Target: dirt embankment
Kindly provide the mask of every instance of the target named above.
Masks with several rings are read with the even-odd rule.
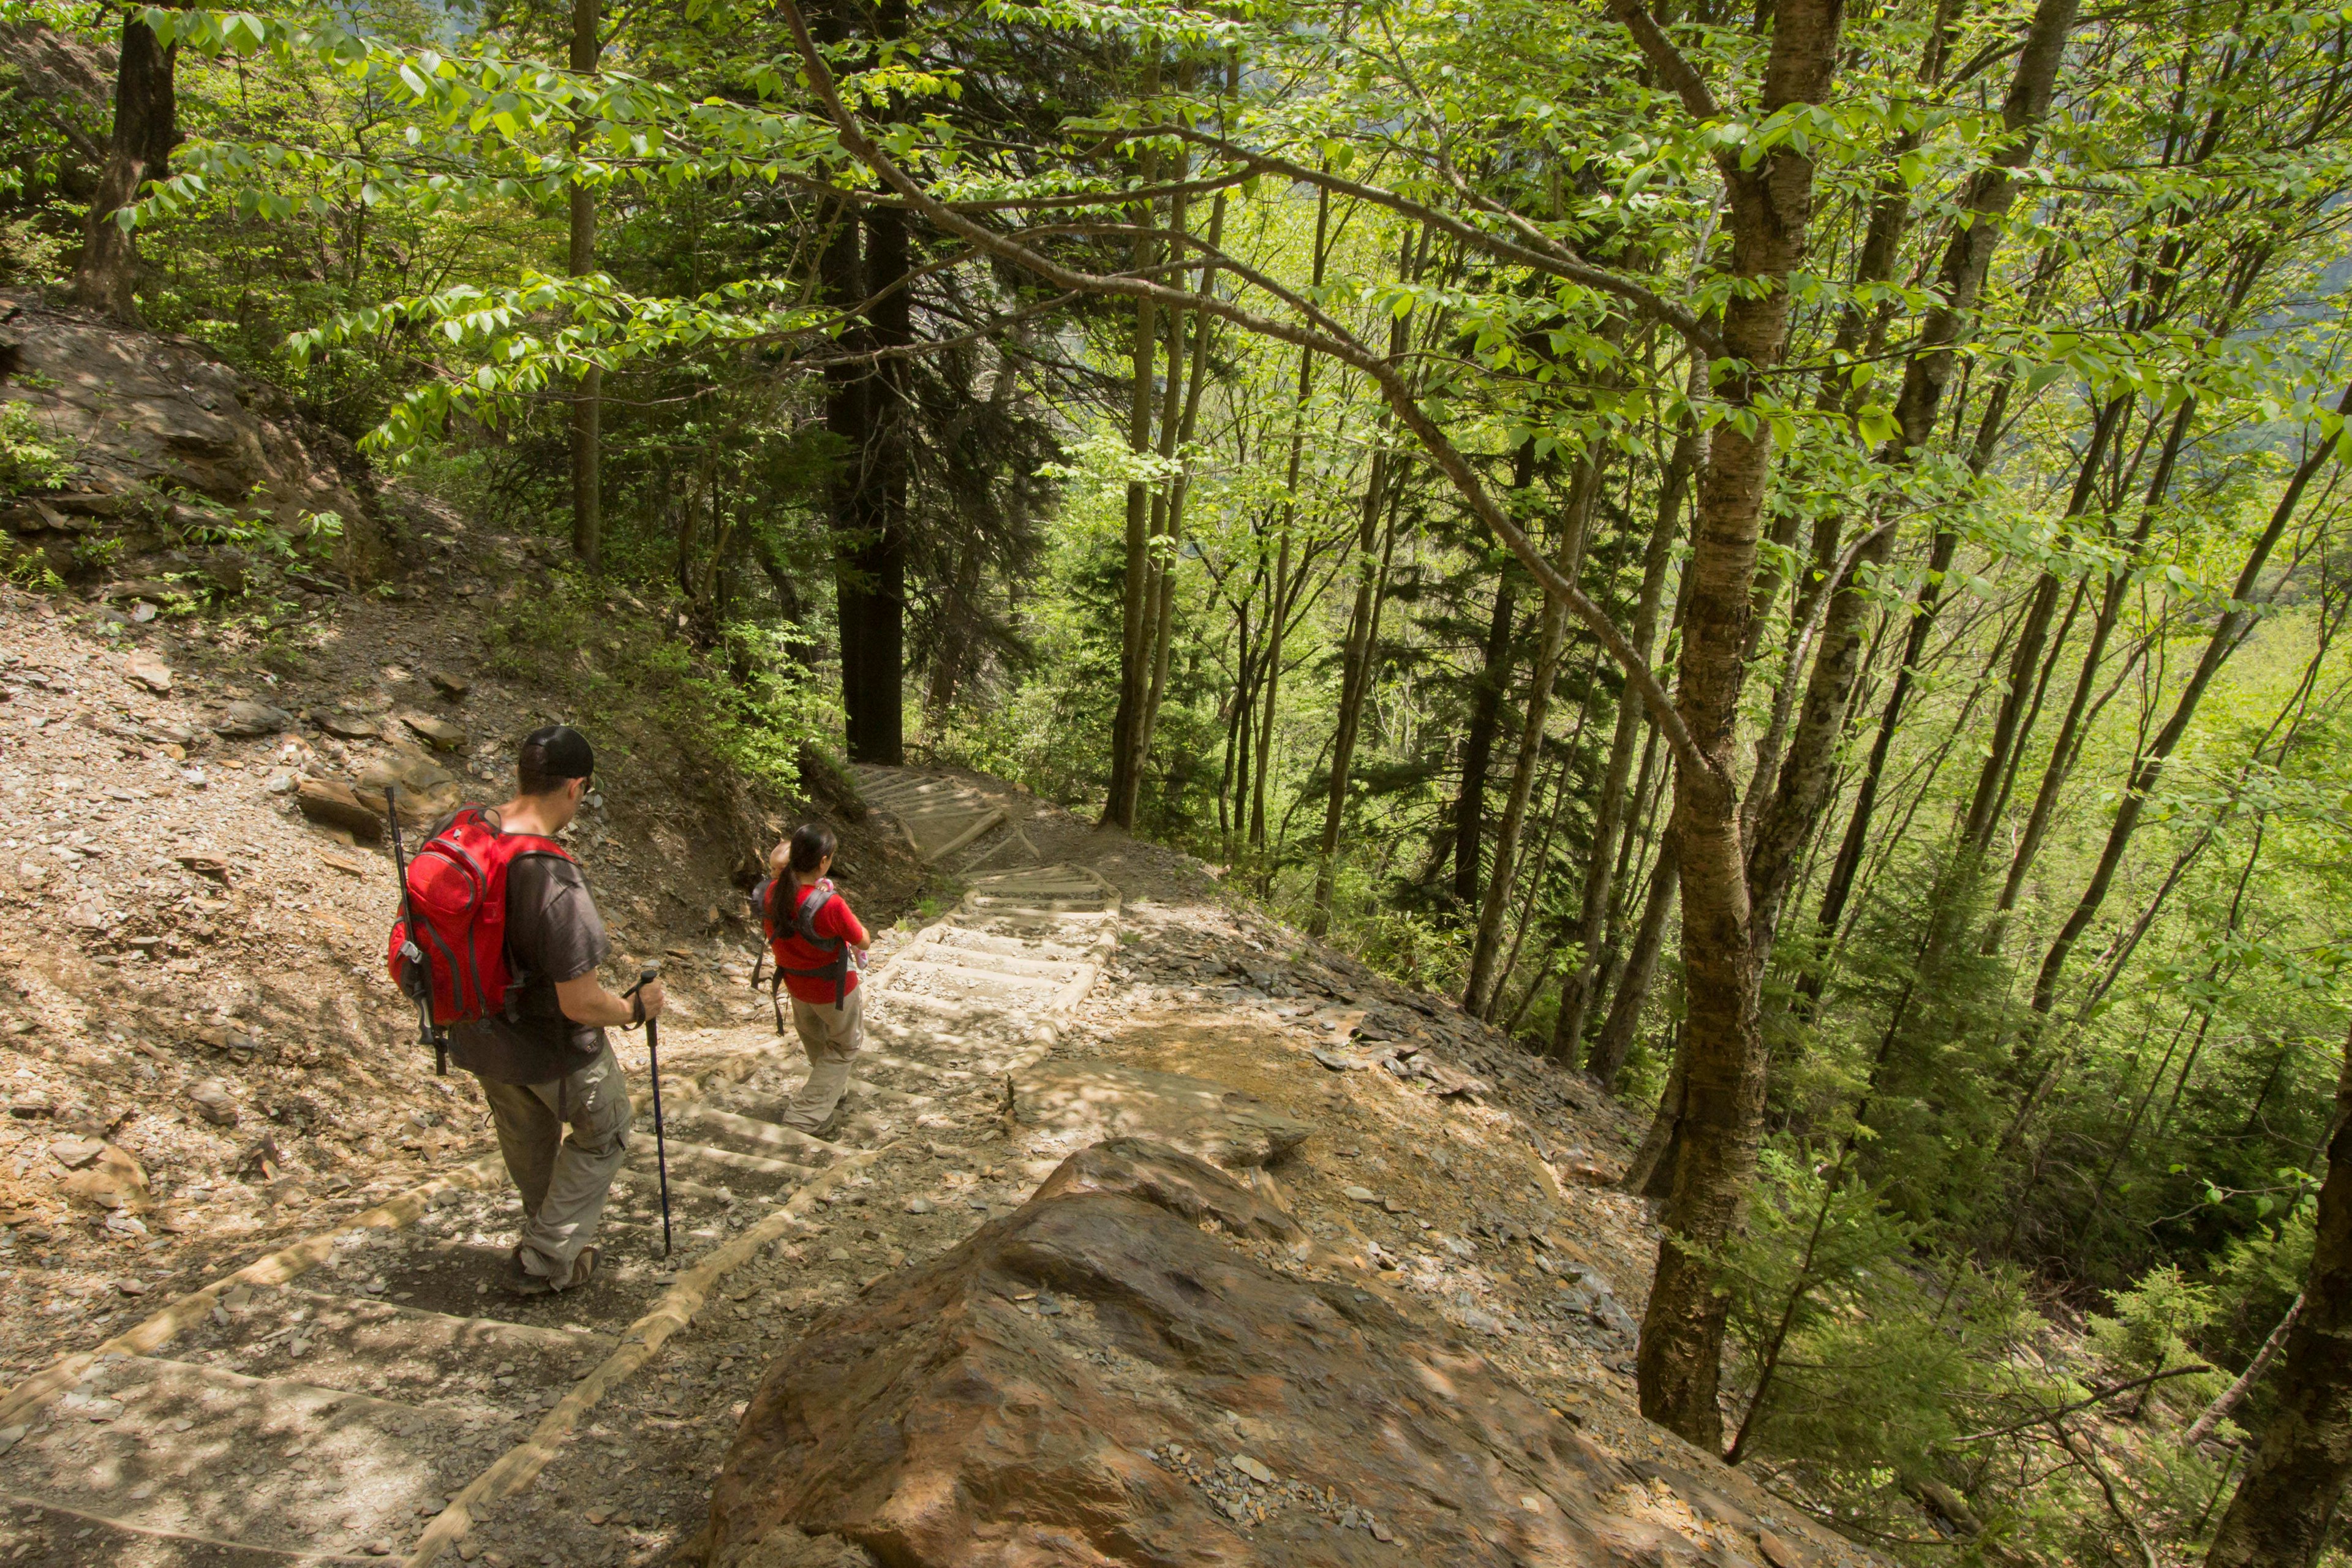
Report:
[[[626,595],[584,599],[544,544],[397,492],[366,501],[383,542],[375,589],[353,593],[330,566],[297,552],[254,564],[251,548],[152,514],[60,513],[58,495],[97,496],[139,460],[141,435],[109,443],[80,441],[69,489],[0,506],[22,550],[70,567],[75,584],[37,595],[0,586],[0,1272],[16,1276],[0,1338],[0,1381],[82,1345],[270,1237],[328,1222],[316,1205],[358,1205],[483,1142],[488,1120],[468,1078],[437,1078],[381,966],[396,891],[388,845],[363,821],[304,814],[321,795],[402,785],[416,805],[505,798],[520,736],[550,721],[579,723],[600,746],[597,801],[569,836],[613,933],[615,977],[646,958],[665,963],[681,1020],[722,1021],[760,1007],[744,984],[756,949],[740,891],[761,850],[799,815],[829,814],[842,829],[862,909],[886,924],[915,904],[923,869],[824,770],[811,772],[808,799],[762,795],[668,721],[653,691],[604,675],[667,646],[670,629]],[[234,442],[222,461],[248,487],[267,479]],[[141,362],[157,378],[177,374],[173,349]],[[143,510],[162,492],[123,482]],[[50,553],[60,538],[108,547]],[[133,332],[119,339],[142,353],[158,341]]]

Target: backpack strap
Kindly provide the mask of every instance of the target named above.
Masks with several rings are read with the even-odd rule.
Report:
[[[800,971],[779,971],[779,976],[788,973],[797,977],[830,979],[835,986],[836,1011],[845,1005],[846,980],[850,963],[849,946],[844,938],[823,936],[814,931],[814,918],[837,896],[830,888],[814,887],[799,904],[794,916],[795,933],[809,945],[835,953],[834,962],[821,969]]]

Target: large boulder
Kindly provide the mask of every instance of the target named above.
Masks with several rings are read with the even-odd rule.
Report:
[[[869,1560],[902,1568],[1135,1564],[1663,1564],[1705,1561],[1722,1568],[1761,1561],[1756,1521],[1705,1485],[1609,1457],[1437,1323],[1412,1321],[1364,1288],[1288,1274],[1253,1256],[1302,1239],[1288,1217],[1207,1163],[1163,1145],[1123,1140],[1073,1155],[1025,1205],[925,1268],[898,1273],[822,1320],[765,1374],[720,1472],[700,1553],[711,1568],[768,1568]]]
[[[46,302],[32,290],[0,289],[0,397],[26,404],[47,437],[60,440],[72,454],[76,472],[57,490],[0,500],[0,524],[37,544],[89,534],[121,535],[135,556],[161,549],[215,518],[201,510],[209,501],[226,515],[260,510],[298,536],[308,532],[308,517],[332,512],[342,523],[335,565],[364,577],[383,563],[384,540],[373,477],[352,443],[302,416],[281,390],[226,366],[194,341],[123,327]]]
[[[1076,1150],[1110,1138],[1138,1137],[1170,1144],[1229,1171],[1262,1166],[1283,1156],[1312,1134],[1311,1125],[1279,1112],[1256,1095],[1210,1079],[1138,1068],[1106,1060],[1046,1063],[1012,1077],[1007,1089],[1006,1116],[1039,1149]]]

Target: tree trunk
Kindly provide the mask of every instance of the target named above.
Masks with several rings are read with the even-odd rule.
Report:
[[[1671,827],[1661,844],[1641,917],[1613,1000],[1588,1058],[1587,1069],[1605,1089],[1612,1090],[1637,1030],[1654,978],[1667,921],[1671,917],[1679,889],[1679,867]]]
[[[1307,922],[1308,934],[1320,937],[1328,931],[1335,894],[1336,862],[1345,818],[1348,788],[1366,699],[1370,690],[1381,604],[1394,531],[1393,512],[1387,507],[1388,474],[1392,458],[1385,449],[1375,449],[1370,460],[1357,542],[1359,555],[1356,589],[1343,650],[1342,682],[1323,826],[1318,850],[1317,875]],[[1390,518],[1377,558],[1373,552],[1377,519],[1382,513]]]
[[[1994,909],[1996,916],[1985,936],[1984,952],[1997,950],[2003,923],[2000,918],[2013,909],[2045,837],[2061,792],[2070,775],[2086,730],[2085,718],[2108,644],[2133,579],[2130,570],[2120,565],[2111,572],[2094,621],[2075,685]],[[2156,516],[2153,500],[2144,507],[2140,522],[2129,542],[2134,555],[2147,543]],[[2193,400],[2181,407],[2172,440],[2177,443],[2194,408]],[[2159,464],[2159,474],[2169,474],[2169,463]]]
[[[1482,1019],[1489,1010],[1502,931],[1515,874],[1518,838],[1542,748],[1551,689],[1556,680],[1566,637],[1567,612],[1565,602],[1548,599],[1542,618],[1539,645],[1523,714],[1522,733],[1503,811],[1497,820],[1492,868],[1486,880],[1474,935],[1470,967],[1462,1002],[1465,1011]]]
[[[1621,690],[1601,795],[1596,808],[1576,938],[1578,948],[1573,967],[1565,977],[1549,1055],[1562,1064],[1573,1064],[1580,1051],[1587,1014],[1601,966],[1601,941],[1609,909],[1632,765],[1644,729],[1644,708],[1629,682]],[[1688,479],[1697,457],[1699,437],[1687,428],[1680,433],[1662,479],[1654,522],[1645,552],[1631,639],[1634,650],[1645,661],[1652,657],[1661,601]]]
[[[583,372],[571,402],[569,436],[572,508],[572,543],[575,555],[592,573],[601,571],[601,368],[591,366]],[[594,272],[597,217],[593,194],[576,182],[569,190],[568,274],[576,278]],[[569,65],[575,73],[596,71],[601,53],[599,0],[572,0]],[[583,143],[583,132],[575,129],[572,141],[575,154]]]
[[[851,761],[898,766],[903,759],[901,700],[905,563],[904,518],[908,479],[904,457],[903,360],[887,359],[827,366],[827,426],[842,449],[828,489],[831,523],[835,535],[836,596],[847,751]],[[855,212],[845,213],[823,260],[829,294],[847,307],[867,298],[878,280],[904,276],[907,258],[905,219],[901,213],[877,207],[860,223]],[[854,351],[879,349],[912,340],[904,289],[874,306],[870,319],[844,332],[845,345]]]
[[[2015,748],[2022,744],[2021,720],[2034,688],[2051,624],[2063,584],[2056,574],[2045,571],[2037,580],[2012,653],[2004,694],[1961,834],[1963,855],[1971,861],[1984,854],[1997,825],[1995,806]],[[2126,395],[2112,399],[2096,414],[2065,516],[2069,520],[2080,516],[2092,500],[2097,469],[2132,396]]]
[[[1490,1015],[1498,990],[1496,961],[1517,869],[1518,840],[1540,760],[1550,700],[1565,647],[1568,610],[1566,601],[1547,596],[1539,647],[1523,717],[1522,733],[1504,811],[1497,823],[1493,867],[1482,897],[1463,1003],[1465,1011],[1484,1019]],[[1603,469],[1596,456],[1583,460],[1572,492],[1559,560],[1560,574],[1572,584],[1580,576],[1585,535]]]
[[[1148,698],[1152,613],[1150,518],[1153,486],[1140,477],[1130,479],[1126,487],[1125,561],[1121,611],[1120,684],[1111,742],[1111,773],[1101,824],[1131,830],[1139,781],[1136,776],[1139,732]],[[1128,439],[1129,452],[1139,462],[1151,451],[1153,374],[1158,339],[1156,301],[1146,296],[1136,300],[1131,341]],[[1133,267],[1139,274],[1148,273],[1158,261],[1155,216],[1148,202],[1134,209]],[[1159,91],[1160,64],[1156,49],[1146,64],[1142,91],[1150,99]],[[1147,150],[1139,173],[1147,185],[1156,178],[1156,156]]]
[[[1717,1394],[1728,1299],[1718,1288],[1711,1258],[1741,1223],[1757,1162],[1765,1079],[1758,975],[1753,965],[1735,770],[1738,709],[1769,451],[1769,424],[1744,427],[1736,416],[1716,430],[1699,489],[1690,561],[1691,586],[1675,710],[1701,765],[1677,766],[1675,825],[1680,853],[1686,1049],[1683,1139],[1637,1355],[1642,1414],[1712,1452],[1722,1443]],[[1732,272],[1745,285],[1726,303],[1715,392],[1736,415],[1749,407],[1786,347],[1790,305],[1787,279],[1804,256],[1812,210],[1813,165],[1809,154],[1782,142],[1749,168],[1735,154],[1719,161],[1729,209]],[[1832,80],[1843,9],[1841,0],[1779,0],[1754,114],[1766,117],[1826,99]],[[1706,119],[1722,110],[1636,0],[1611,0],[1610,10],[1662,72],[1677,80],[1687,110]]]
[[[1385,543],[1376,563],[1373,550],[1380,517],[1390,511],[1387,496],[1392,457],[1384,446],[1376,443],[1370,460],[1357,536],[1357,584],[1343,650],[1342,689],[1333,746],[1324,825],[1318,852],[1317,877],[1307,922],[1308,934],[1319,937],[1327,932],[1332,910],[1335,867],[1363,702],[1370,686],[1371,659],[1377,637],[1377,603],[1385,582],[1388,551]],[[1409,314],[1392,318],[1388,356],[1392,363],[1401,359],[1408,342]],[[1400,264],[1400,276],[1412,277],[1412,237],[1407,237]],[[1391,422],[1384,410],[1378,427],[1384,435]],[[1387,541],[1393,543],[1392,513]]]
[[[86,218],[84,245],[77,263],[70,298],[76,306],[127,325],[142,324],[136,304],[137,255],[133,235],[115,220],[115,213],[135,202],[143,184],[165,174],[170,153],[178,142],[174,86],[175,47],[165,48],[134,8],[126,16],[121,30],[114,99],[114,119],[106,163]]]
[[[1164,558],[1155,574],[1153,657],[1149,691],[1137,743],[1134,769],[1138,791],[1149,761],[1165,692],[1172,654],[1175,571],[1180,560],[1189,477],[1180,469],[1169,482],[1162,529],[1166,541]],[[1187,387],[1172,432],[1163,434],[1162,453],[1172,458],[1193,436],[1204,387],[1212,322],[1205,311],[1192,312],[1192,334]],[[1208,243],[1213,250],[1220,246],[1226,200],[1222,191],[1213,204]],[[1172,395],[1175,366],[1181,361],[1182,340],[1172,329],[1170,337],[1171,391]],[[1213,288],[1212,269],[1204,266],[1196,291],[1205,297]]]
[[[1508,679],[1515,619],[1513,568],[1507,563],[1499,573],[1481,672],[1475,682],[1470,722],[1464,734],[1459,792],[1454,812],[1454,890],[1456,900],[1465,907],[1476,905],[1480,895],[1486,784],[1494,742],[1499,728],[1502,696]],[[1519,461],[1522,475],[1532,475],[1532,448],[1523,448]],[[1515,476],[1515,488],[1523,488],[1528,479]]]
[[[2255,1384],[2285,1343],[2303,1310],[2306,1294],[2300,1292],[2260,1347],[2244,1372],[2205,1408],[2183,1435],[2182,1447],[2192,1447],[2207,1438],[2221,1420],[2226,1419]]]
[[[2347,1040],[2325,1178],[2319,1194],[2314,1254],[2299,1315],[2285,1342],[2279,1408],[2263,1433],[2206,1557],[2206,1568],[2315,1568],[2352,1468],[2352,1040]]]
[[[2159,785],[2165,767],[2193,719],[2210,681],[2253,626],[2263,595],[2261,580],[2271,554],[2294,515],[2308,483],[2335,454],[2341,438],[2341,426],[2312,447],[2281,494],[2266,527],[2251,549],[2231,595],[2231,608],[2220,618],[2208,640],[2199,664],[2178,698],[2172,714],[2134,764],[2099,861],[2086,888],[2046,952],[2035,983],[2033,1011],[2046,1016],[2053,1007],[2058,984],[2073,948],[2099,910],[2151,795]],[[2335,410],[2340,416],[2352,412],[2352,384],[2348,384]]]

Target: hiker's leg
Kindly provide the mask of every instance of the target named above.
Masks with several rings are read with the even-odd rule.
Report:
[[[530,1087],[478,1079],[489,1107],[502,1156],[522,1202],[526,1222],[539,1212],[546,1198],[563,1130],[553,1110],[541,1102]]]
[[[593,1062],[562,1080],[530,1087],[529,1090],[553,1116],[559,1109],[570,1118],[571,1131],[556,1156],[544,1201],[522,1232],[522,1266],[528,1272],[559,1280],[569,1279],[575,1258],[593,1237],[614,1178],[625,1159],[633,1114],[622,1071],[609,1047]]]
[[[860,1041],[864,987],[850,991],[838,1009],[832,1003],[814,1004],[793,999],[793,1017],[811,1065],[808,1079],[779,1120],[785,1126],[814,1134],[833,1114],[843,1098]]]

